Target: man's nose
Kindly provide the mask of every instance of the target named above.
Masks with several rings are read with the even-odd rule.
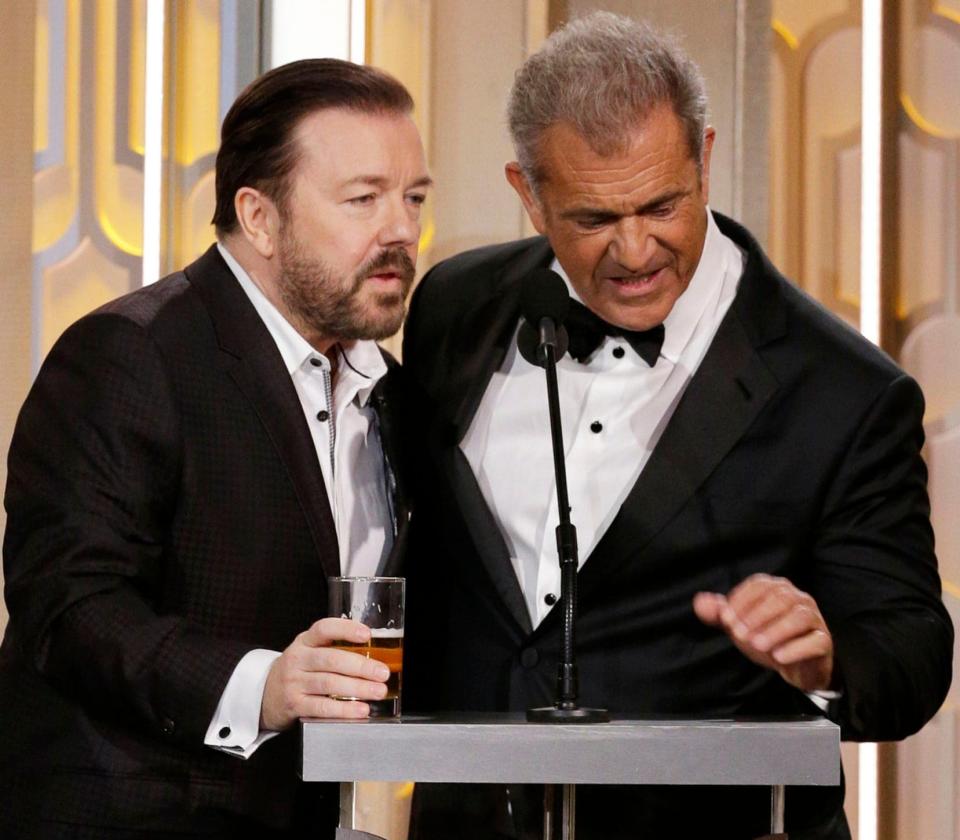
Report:
[[[631,272],[641,272],[648,263],[656,248],[656,243],[649,234],[644,220],[636,216],[627,216],[618,220],[614,229],[614,235],[608,250],[609,256],[621,266]]]
[[[420,227],[417,208],[409,204],[403,197],[386,202],[385,213],[379,235],[379,245],[384,246],[408,246],[418,242],[420,233]]]

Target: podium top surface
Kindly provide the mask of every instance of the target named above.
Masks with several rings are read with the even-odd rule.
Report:
[[[725,785],[838,785],[840,780],[839,726],[819,717],[681,719],[668,717],[617,720],[599,724],[529,723],[522,714],[420,716],[356,721],[302,720],[302,775],[304,781],[388,781],[494,783]]]

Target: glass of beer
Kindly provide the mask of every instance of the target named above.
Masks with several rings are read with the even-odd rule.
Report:
[[[381,700],[366,700],[372,717],[392,717],[400,715],[404,621],[405,579],[398,577],[329,577],[328,582],[329,603],[328,616],[355,619],[371,629],[371,641],[367,644],[338,641],[332,646],[379,660],[388,666],[390,673],[385,697]],[[336,699],[355,699],[359,698],[339,697]]]

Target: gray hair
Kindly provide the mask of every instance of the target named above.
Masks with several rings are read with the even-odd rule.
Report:
[[[684,128],[692,158],[701,166],[707,102],[703,79],[698,67],[673,39],[646,24],[607,12],[597,12],[574,20],[550,36],[539,51],[528,58],[516,74],[508,105],[508,123],[521,169],[534,189],[544,178],[538,164],[538,148],[543,133],[554,123],[568,122],[596,153],[605,156],[625,150],[628,135],[654,108],[665,103],[671,105]]]

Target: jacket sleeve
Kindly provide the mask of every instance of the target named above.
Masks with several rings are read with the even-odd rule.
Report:
[[[6,505],[8,517],[4,548],[4,567],[10,620],[8,635],[22,659],[61,691],[95,713],[118,717],[171,739],[199,745],[232,670],[248,648],[242,643],[213,639],[172,611],[163,610],[162,592],[175,572],[169,563],[171,526],[175,515],[180,484],[180,423],[174,390],[161,353],[144,328],[114,313],[90,315],[70,328],[51,351],[21,411],[10,447]]]
[[[929,516],[925,466],[921,456],[923,399],[918,385],[903,374],[889,384],[865,414],[843,458],[825,504],[825,514],[815,542],[814,596],[834,636],[836,665],[843,694],[837,708],[844,738],[853,740],[895,740],[916,732],[936,713],[950,685],[953,653],[953,627],[943,604]]]

